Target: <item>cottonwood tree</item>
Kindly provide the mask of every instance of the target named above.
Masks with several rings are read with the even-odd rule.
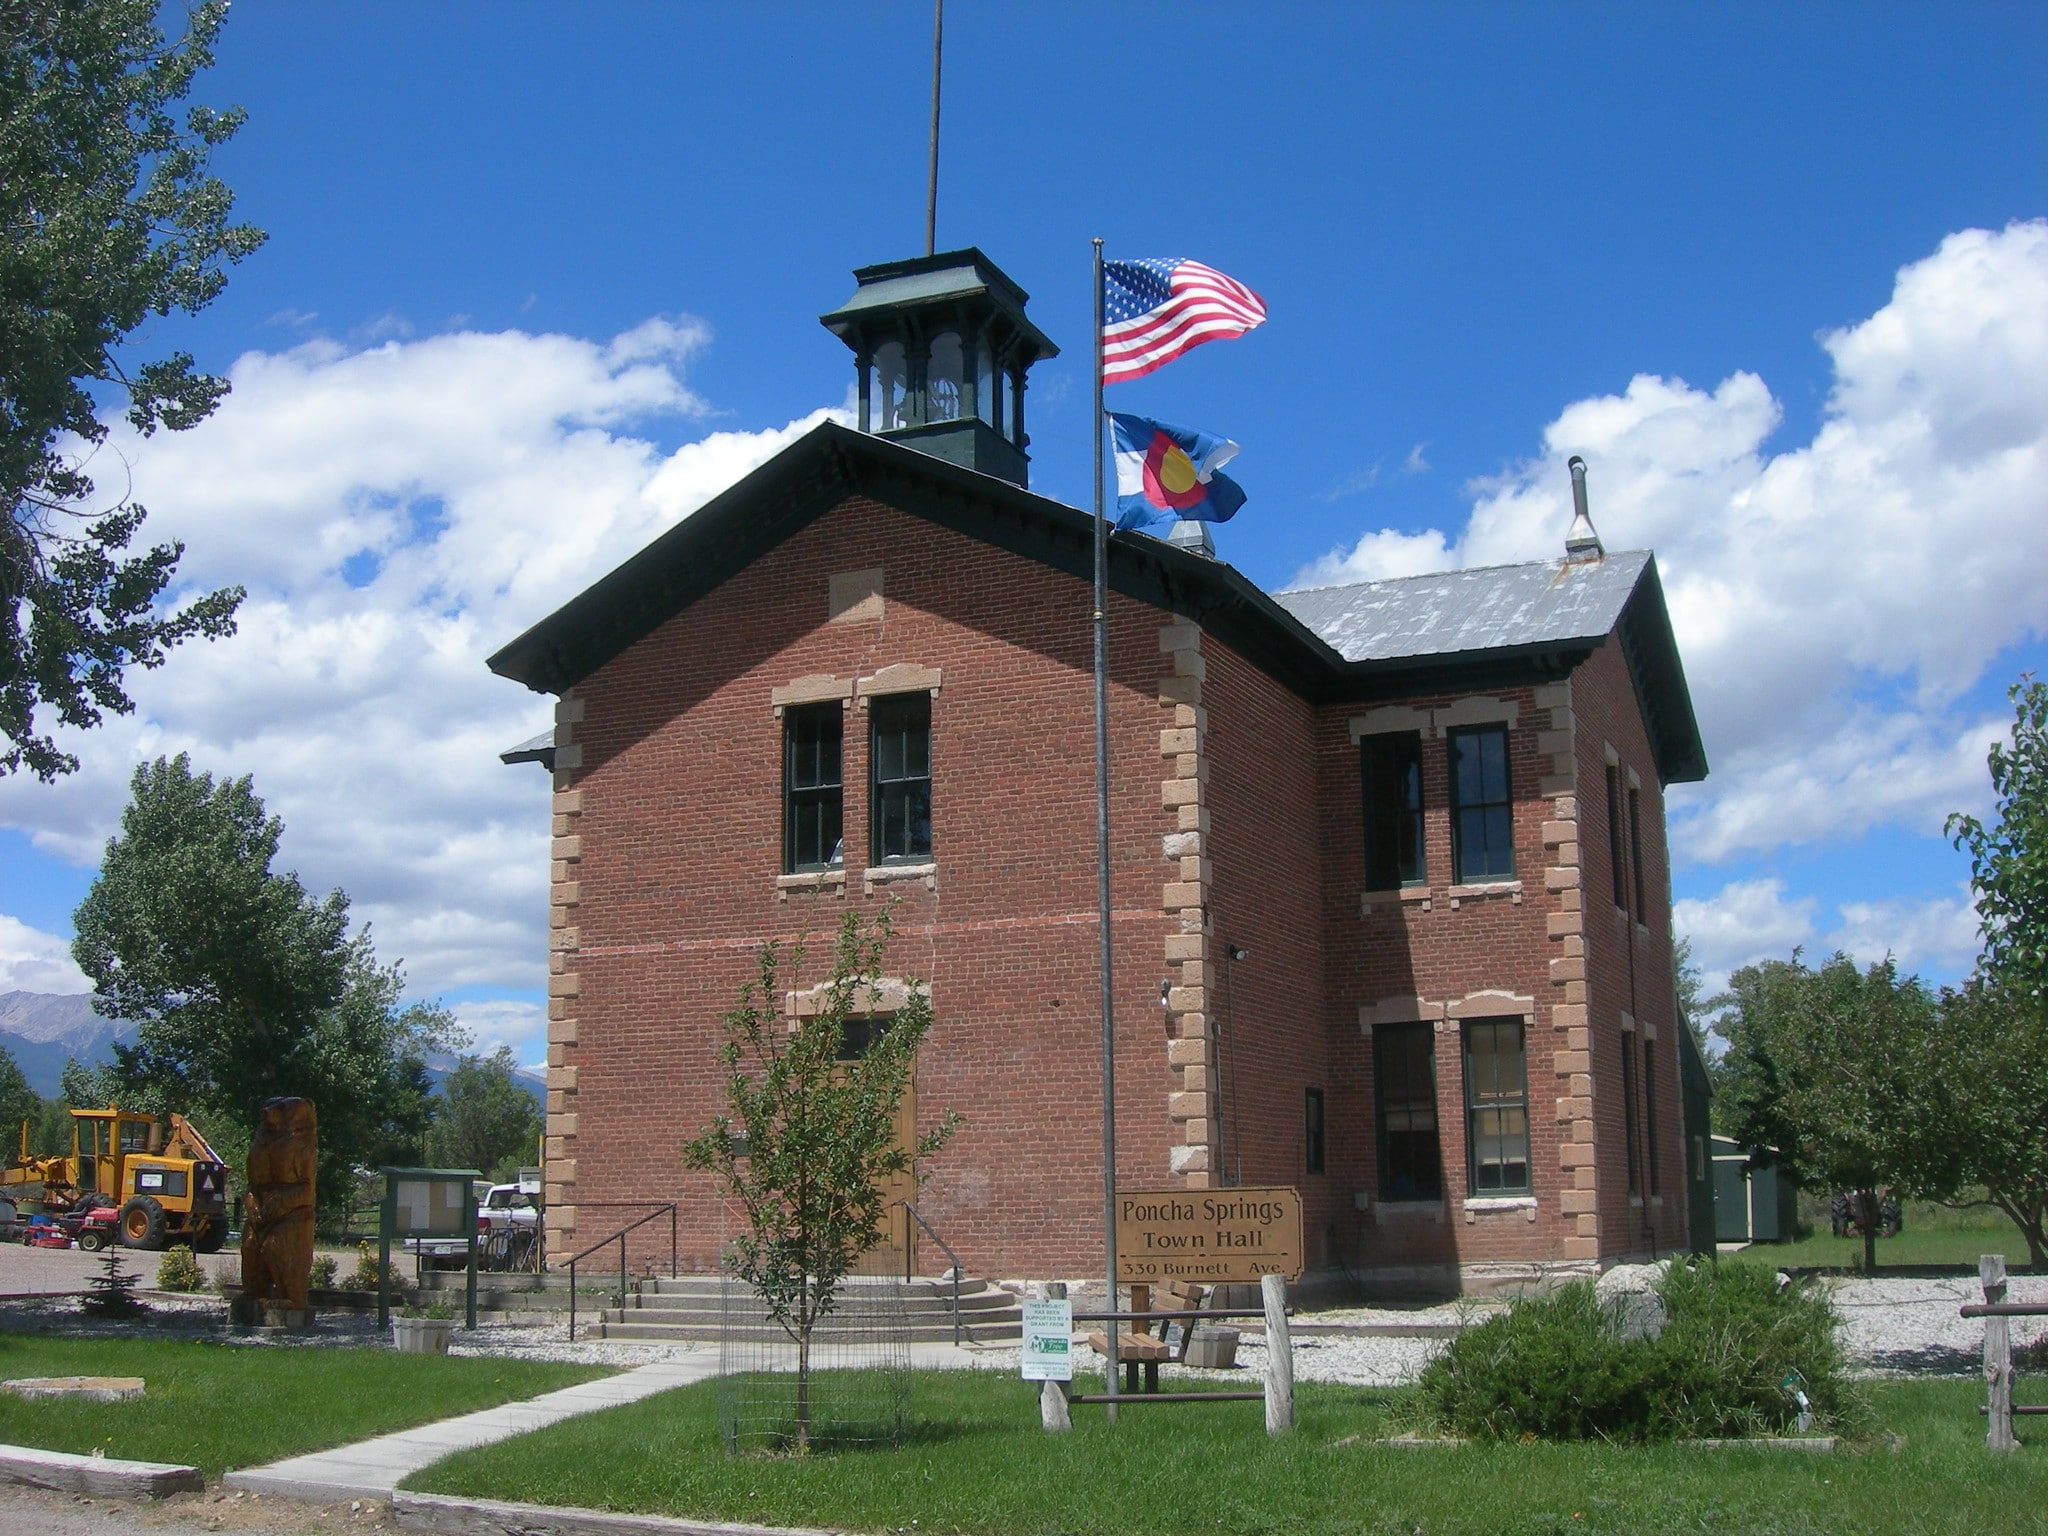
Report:
[[[6,0],[0,7],[0,281],[0,739],[0,775],[26,768],[47,780],[78,766],[36,721],[39,706],[78,728],[133,708],[123,682],[127,666],[157,667],[182,640],[231,634],[241,588],[226,589],[157,611],[183,550],[176,542],[125,553],[146,514],[124,495],[96,510],[96,484],[85,467],[109,431],[100,409],[118,404],[139,433],[190,428],[209,415],[227,391],[227,381],[197,372],[190,354],[137,357],[128,344],[153,316],[197,312],[222,292],[226,269],[261,245],[260,230],[231,222],[232,194],[208,169],[209,156],[242,126],[243,113],[195,106],[177,114],[227,17],[227,0],[209,0],[188,12],[183,36],[173,44],[158,30],[159,0]]]
[[[193,1113],[224,1153],[246,1145],[264,1099],[293,1094],[313,1100],[320,1117],[320,1186],[323,1203],[345,1198],[349,1169],[418,1145],[430,1115],[425,1053],[450,1041],[453,1019],[426,1004],[400,1009],[400,971],[377,965],[368,934],[350,935],[347,898],[339,889],[316,901],[290,872],[273,871],[283,824],[267,814],[248,777],[216,782],[180,756],[139,766],[117,835],[108,842],[99,874],[74,916],[74,958],[95,985],[95,1010],[138,1025],[135,1041],[114,1043],[115,1059],[94,1082],[144,1109]]]
[[[683,1152],[685,1167],[711,1172],[742,1211],[747,1228],[730,1245],[728,1260],[735,1274],[761,1295],[770,1317],[796,1346],[795,1450],[807,1454],[811,1441],[811,1361],[814,1332],[835,1307],[837,1289],[863,1255],[883,1239],[887,1205],[883,1181],[917,1173],[916,1161],[937,1154],[959,1122],[950,1112],[906,1148],[896,1138],[898,1107],[912,1080],[916,1050],[932,1024],[928,995],[914,986],[903,1005],[884,1019],[869,1018],[891,929],[886,910],[869,927],[849,911],[836,937],[832,967],[815,1010],[792,1017],[786,1000],[801,974],[803,951],[767,943],[759,953],[757,977],[742,989],[738,1007],[724,1016],[725,1041],[718,1054],[729,1106]]]
[[[539,1102],[515,1079],[515,1059],[510,1048],[502,1045],[489,1056],[463,1055],[444,1080],[434,1107],[434,1121],[426,1137],[427,1161],[434,1166],[483,1170],[496,1182],[507,1181],[519,1166],[535,1161],[544,1118]]]
[[[1864,1232],[1866,1269],[1874,1269],[1879,1189],[1887,1185],[1932,1195],[1950,1174],[1931,1142],[1930,1097],[1940,1087],[1929,1074],[1940,1031],[1937,1000],[1916,976],[1900,977],[1890,957],[1860,972],[1851,958],[1838,952],[1816,971],[1804,965],[1796,952],[1791,962],[1766,962],[1734,972],[1728,993],[1715,1002],[1726,1010],[1717,1027],[1728,1043],[1717,1106],[1731,1135],[1753,1149],[1771,1147],[1803,1185],[1853,1193]]]

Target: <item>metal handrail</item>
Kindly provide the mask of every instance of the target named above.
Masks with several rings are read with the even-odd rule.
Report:
[[[957,1348],[961,1342],[960,1280],[962,1272],[962,1264],[958,1256],[923,1217],[912,1202],[905,1200],[899,1202],[921,1229],[937,1243],[951,1261],[952,1289],[953,1343]],[[905,1280],[908,1284],[913,1278],[913,1245],[905,1241]]]
[[[677,1207],[675,1203],[635,1202],[617,1202],[624,1204],[654,1204],[656,1208],[604,1239],[569,1258],[567,1262],[570,1294],[568,1336],[570,1342],[575,1341],[577,1300],[577,1265],[582,1260],[615,1242],[619,1243],[619,1292],[622,1309],[625,1304],[627,1285],[627,1248],[624,1240],[627,1235],[666,1213],[671,1224],[671,1278],[678,1273],[678,1240]]]

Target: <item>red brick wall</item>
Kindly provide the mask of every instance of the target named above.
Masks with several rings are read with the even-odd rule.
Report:
[[[1687,1241],[1683,1132],[1678,1067],[1669,892],[1670,882],[1661,784],[1624,657],[1616,643],[1597,651],[1573,676],[1573,705],[1579,723],[1577,738],[1593,1061],[1596,1135],[1602,1172],[1599,1210],[1603,1256],[1642,1255],[1684,1247]],[[1628,1195],[1622,1062],[1624,1014],[1636,1021],[1636,1050],[1649,1033],[1658,1142],[1650,1147],[1639,1076],[1637,1105],[1638,1195]],[[1623,801],[1622,871],[1626,909],[1615,904],[1608,812],[1607,750],[1617,757]],[[1639,779],[1644,908],[1638,915],[1629,853],[1626,797],[1631,769]],[[1659,1195],[1649,1195],[1649,1157],[1655,1157]]]
[[[707,1178],[682,1172],[679,1149],[721,1106],[713,1058],[720,1027],[765,938],[828,937],[848,907],[872,915],[900,895],[890,971],[929,983],[937,1020],[917,1067],[920,1119],[960,1112],[961,1130],[930,1166],[920,1206],[972,1269],[988,1273],[1086,1273],[1100,1263],[1100,1119],[1093,729],[1087,583],[866,501],[852,501],[819,520],[580,684],[578,859],[577,947],[561,961],[578,991],[556,1010],[574,1016],[576,1040],[555,1053],[575,1085],[555,1106],[576,1115],[576,1136],[553,1146],[559,1174],[574,1160],[575,1243],[589,1244],[628,1218],[595,1202],[683,1199],[686,1263],[713,1262],[722,1221]],[[811,674],[853,678],[895,663],[942,669],[933,715],[935,890],[904,884],[864,894],[868,757],[864,713],[845,716],[846,894],[776,891],[781,857],[781,731],[770,690]],[[1119,1038],[1119,1157],[1126,1182],[1166,1183],[1165,1069],[1161,1037],[1159,630],[1167,615],[1115,598],[1110,621]],[[828,577],[878,566],[886,573],[880,618],[827,623]],[[824,944],[814,945],[805,980],[823,976]]]
[[[1204,637],[1212,861],[1211,954],[1217,977],[1210,999],[1219,1031],[1219,1105],[1223,1183],[1296,1186],[1302,1193],[1308,1264],[1326,1267],[1329,1224],[1350,1196],[1334,1158],[1327,1158],[1325,1175],[1309,1175],[1304,1164],[1305,1088],[1316,1085],[1325,1092],[1326,1137],[1333,1095],[1325,1015],[1325,961],[1319,873],[1325,855],[1317,795],[1314,709],[1212,638]],[[1227,960],[1226,944],[1249,951],[1240,963]]]
[[[1328,937],[1328,1030],[1343,1092],[1334,1105],[1333,1180],[1380,1205],[1371,1043],[1359,1011],[1388,999],[1418,997],[1439,1009],[1479,992],[1496,991],[1534,1000],[1535,1022],[1525,1029],[1535,1221],[1525,1209],[1466,1214],[1467,1172],[1460,1020],[1445,1017],[1435,1032],[1439,1133],[1445,1201],[1441,1216],[1415,1209],[1351,1211],[1344,1234],[1349,1261],[1359,1269],[1555,1260],[1571,1227],[1560,1211],[1552,993],[1547,915],[1561,910],[1559,894],[1546,888],[1545,871],[1551,860],[1542,835],[1553,805],[1541,792],[1552,761],[1537,739],[1550,726],[1551,710],[1537,708],[1533,688],[1489,689],[1485,695],[1515,707],[1508,742],[1518,892],[1454,898],[1446,740],[1426,727],[1420,743],[1428,901],[1376,899],[1368,914],[1360,909],[1365,880],[1360,750],[1347,725],[1369,705],[1332,706],[1320,711],[1318,760],[1326,849],[1322,895]],[[1402,698],[1414,709],[1435,710],[1456,704],[1463,694]],[[1519,1009],[1485,1004],[1486,1014],[1511,1015]]]

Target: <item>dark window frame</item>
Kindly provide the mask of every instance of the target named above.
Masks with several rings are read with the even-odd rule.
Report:
[[[1420,731],[1373,733],[1360,738],[1360,783],[1364,833],[1365,883],[1367,890],[1392,890],[1427,886]],[[1399,804],[1376,803],[1383,798],[1399,798]]]
[[[788,874],[817,873],[843,867],[844,800],[844,708],[837,700],[820,704],[786,707],[783,714],[783,873]],[[826,734],[835,738],[828,772],[821,746]],[[832,730],[806,742],[806,728],[830,723]],[[817,808],[816,825],[805,825],[807,810]],[[807,750],[814,760],[807,765],[799,761]],[[834,844],[842,849],[839,860],[831,858]]]
[[[1305,1172],[1310,1175],[1323,1175],[1326,1171],[1326,1134],[1325,1101],[1323,1090],[1317,1086],[1306,1086],[1304,1092],[1304,1156]]]
[[[1642,1192],[1639,1144],[1640,1132],[1637,1043],[1638,1037],[1635,1031],[1625,1029],[1621,1035],[1623,1104],[1626,1153],[1627,1195],[1637,1198]]]
[[[870,863],[876,865],[924,864],[933,860],[932,817],[932,701],[929,692],[918,691],[874,696],[869,703],[869,805]],[[916,760],[912,745],[919,728],[914,720],[905,737],[901,772],[884,775],[889,756],[884,749],[884,733],[899,728],[894,722],[906,715],[921,719],[923,773],[915,772]]]
[[[1646,1151],[1646,1179],[1648,1194],[1653,1198],[1662,1195],[1659,1167],[1656,1101],[1654,1082],[1654,1061],[1649,1037],[1644,1036],[1641,1043],[1641,1069]]]
[[[1418,1201],[1437,1202],[1443,1199],[1441,1113],[1436,1070],[1436,1032],[1432,1022],[1375,1025],[1373,1033],[1373,1064],[1379,1198],[1384,1202]],[[1412,1038],[1421,1040],[1422,1050],[1411,1053],[1427,1067],[1426,1094],[1416,1093],[1409,1084],[1410,1093],[1389,1110],[1387,1061],[1398,1052],[1394,1043]],[[1418,1160],[1410,1153],[1395,1157],[1394,1136],[1426,1138],[1430,1151]],[[1411,1118],[1425,1102],[1430,1122],[1425,1129],[1409,1123],[1396,1130],[1390,1126],[1390,1113],[1397,1112]],[[1396,1162],[1407,1173],[1419,1169],[1426,1176],[1410,1190],[1395,1191]]]
[[[1527,1077],[1527,1021],[1519,1016],[1465,1020],[1461,1032],[1466,1120],[1467,1198],[1522,1197],[1533,1195],[1533,1165]],[[1483,1091],[1474,1065],[1482,1035],[1491,1046],[1506,1030],[1513,1030],[1519,1082],[1512,1090],[1497,1083],[1491,1092]],[[1520,1116],[1520,1158],[1481,1159],[1481,1143],[1489,1134],[1481,1129],[1483,1116],[1502,1116],[1502,1124],[1515,1114]],[[1495,1142],[1506,1142],[1518,1134],[1503,1129],[1490,1133]],[[1506,1169],[1519,1165],[1522,1181],[1518,1184],[1508,1182]],[[1487,1183],[1484,1170],[1490,1166],[1501,1169],[1496,1182]],[[1505,1053],[1493,1048],[1485,1054],[1496,1059]]]
[[[1625,868],[1622,784],[1620,767],[1610,763],[1606,769],[1608,836],[1613,904],[1619,909],[1628,910]]]
[[[1509,749],[1509,729],[1503,722],[1452,728],[1446,735],[1447,774],[1451,814],[1453,877],[1456,884],[1466,885],[1508,882],[1516,878],[1513,814],[1512,766]],[[1483,745],[1479,764],[1480,798],[1468,802],[1460,792],[1460,751],[1465,742],[1482,742],[1496,737],[1500,745],[1500,798],[1488,796]],[[1483,868],[1475,868],[1467,818],[1479,816],[1484,856],[1503,852],[1506,864],[1498,868],[1489,856]],[[1500,835],[1498,849],[1493,834],[1497,825]]]
[[[1641,829],[1641,791],[1639,786],[1631,785],[1628,791],[1629,834],[1636,921],[1645,923],[1647,910]]]

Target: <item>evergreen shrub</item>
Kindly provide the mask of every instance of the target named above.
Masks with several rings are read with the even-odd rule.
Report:
[[[1667,1321],[1655,1338],[1624,1326],[1629,1308],[1619,1299],[1602,1301],[1590,1280],[1514,1302],[1505,1312],[1460,1334],[1423,1370],[1409,1412],[1420,1427],[1479,1439],[1651,1441],[1783,1434],[1792,1431],[1799,1407],[1784,1383],[1796,1373],[1813,1409],[1816,1427],[1849,1432],[1860,1426],[1860,1405],[1843,1380],[1836,1316],[1824,1291],[1811,1283],[1785,1282],[1759,1266],[1673,1261],[1656,1287]]]

